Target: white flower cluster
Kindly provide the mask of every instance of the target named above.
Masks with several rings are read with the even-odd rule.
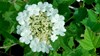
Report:
[[[32,49],[33,52],[44,52],[49,53],[49,50],[53,50],[52,45],[51,47],[50,41],[54,42],[58,37],[58,35],[64,36],[66,34],[63,32],[66,32],[66,29],[64,27],[65,22],[64,21],[64,16],[58,14],[58,10],[53,8],[52,4],[50,4],[47,2],[41,3],[43,2],[39,2],[38,4],[27,5],[25,6],[25,10],[23,12],[19,12],[17,17],[16,20],[18,21],[19,25],[17,27],[17,33],[21,35],[20,40],[20,42],[27,44],[29,44],[31,49]]]

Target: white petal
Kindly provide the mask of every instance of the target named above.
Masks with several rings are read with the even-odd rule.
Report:
[[[21,43],[25,42],[26,38],[24,37],[20,37],[19,41],[20,39],[20,42],[23,42]]]
[[[53,43],[58,37],[55,35],[51,35],[51,37],[50,37]]]
[[[30,40],[28,38],[25,40],[25,44],[29,44],[30,42]]]
[[[82,1],[84,0],[75,0],[78,2]]]
[[[17,28],[17,34],[19,34],[23,31],[20,30],[20,25],[18,25]]]
[[[30,35],[31,31],[30,30],[26,28],[27,29],[25,29],[21,32],[21,36],[26,36]]]

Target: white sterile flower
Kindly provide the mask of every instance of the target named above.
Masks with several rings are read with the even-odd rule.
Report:
[[[29,5],[28,4],[25,6],[25,10],[23,12],[19,12],[17,17],[16,18],[17,22],[18,20],[19,25],[17,27],[17,34],[20,34],[21,36],[19,40],[21,40],[19,41],[26,44],[30,44],[29,45],[33,52],[44,52],[49,53],[50,50],[54,50],[53,49],[50,43],[50,39],[53,43],[56,39],[57,41],[58,35],[64,36],[66,34],[64,33],[66,30],[64,27],[65,22],[64,21],[64,16],[58,14],[58,10],[53,8],[52,4],[50,4],[47,2],[42,3],[42,2],[37,3],[39,4],[35,4]]]
[[[58,37],[55,35],[51,35],[51,39],[53,43]]]
[[[78,2],[82,1],[84,0],[75,0]]]

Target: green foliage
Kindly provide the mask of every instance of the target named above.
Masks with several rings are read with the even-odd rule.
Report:
[[[6,47],[4,48],[6,52],[11,46],[18,44],[19,41],[13,36],[11,35],[7,32],[6,32],[2,30],[4,29],[0,30],[0,32],[3,36],[5,39],[3,45],[3,47]]]
[[[4,12],[8,10],[10,6],[10,3],[6,2],[2,2],[1,0],[0,5],[0,11]]]
[[[95,35],[96,34],[89,29],[91,28],[86,27],[84,35],[84,39],[80,41],[79,42],[82,47],[87,50],[91,50],[96,48],[99,47],[100,47],[100,45],[97,44],[100,44],[99,42],[100,40],[100,35],[99,37]]]
[[[89,18],[92,22],[96,22],[97,20],[97,16],[93,10],[88,10],[88,16]]]
[[[42,0],[29,0],[28,3],[28,4],[32,4],[35,3],[35,4],[39,2],[40,1]]]
[[[95,7],[96,12],[99,14],[100,14],[100,4],[98,2]]]
[[[70,37],[70,40],[68,42],[69,47],[72,48],[74,45],[74,41],[73,37]]]
[[[91,4],[96,0],[82,0],[87,4]]]
[[[78,2],[75,0],[0,0],[0,53],[2,48],[3,49],[5,50],[4,53],[7,53],[11,51],[9,51],[14,45],[18,44],[24,49],[23,54],[23,56],[100,56],[100,52],[99,55],[97,49],[98,47],[100,50],[100,0],[84,0],[80,2]],[[52,46],[54,50],[50,51],[48,54],[40,52],[32,52],[32,51],[29,46],[28,44],[26,47],[26,45],[19,42],[19,37],[21,36],[16,36],[12,35],[14,34],[18,35],[16,33],[16,27],[18,23],[17,24],[16,18],[18,14],[18,12],[23,11],[25,9],[25,5],[28,4],[37,4],[39,1],[46,2],[46,1],[52,4],[54,8],[58,9],[59,13],[60,14],[64,16],[65,16],[65,27],[67,31],[65,33],[67,34],[64,36],[59,36],[57,40],[54,42],[50,42],[50,43]],[[69,7],[72,6],[73,8]],[[1,52],[0,54],[1,56]]]
[[[75,9],[74,18],[76,21],[77,22],[81,21],[82,20],[87,16],[87,12],[86,8],[85,8],[81,7],[83,8],[78,8],[76,11]]]

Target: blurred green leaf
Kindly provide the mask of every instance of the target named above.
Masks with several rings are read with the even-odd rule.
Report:
[[[0,0],[2,2],[8,2],[12,0],[10,0]]]
[[[59,3],[57,4],[62,4],[62,3],[66,2],[67,5],[69,5],[75,2],[75,0],[55,0],[55,2]]]
[[[84,35],[84,39],[80,41],[79,42],[82,47],[87,50],[91,50],[95,48],[93,42],[93,41],[95,37],[94,33],[88,28],[86,28]]]
[[[66,2],[62,3],[58,5],[59,14],[66,16],[65,17],[65,21],[69,19],[70,17],[71,11],[66,3]]]
[[[99,27],[100,23],[98,20],[100,18],[96,16],[98,15],[92,10],[88,10],[88,18],[85,18],[82,22],[84,25],[90,27],[92,31],[93,30],[95,32],[100,32],[100,25]]]
[[[68,43],[68,44],[70,47],[71,49],[74,45],[74,41],[73,37],[70,37],[70,39]]]
[[[14,43],[18,43],[19,41],[13,36],[7,32],[1,29],[0,30],[1,35],[2,34],[5,39],[9,39],[10,41]]]
[[[60,43],[58,39],[54,42],[51,42],[51,44],[55,51],[57,51],[60,47]]]
[[[64,2],[66,0],[53,0],[58,4],[60,4]]]
[[[89,27],[86,27],[84,35],[84,39],[80,41],[79,42],[82,47],[87,50],[91,50],[97,48],[97,45],[100,44],[100,43],[97,42],[100,41],[100,37],[97,37],[94,32],[93,33]],[[100,47],[100,46],[99,45],[99,47]]]
[[[12,46],[16,44],[18,44],[19,41],[13,36],[7,32],[1,29],[0,30],[1,35],[2,34],[5,39],[4,44],[3,42],[3,47],[6,47],[5,50],[6,51]]]
[[[64,51],[62,55],[63,56],[71,56],[69,52],[68,51]]]
[[[81,22],[84,24],[84,25],[90,27],[92,31],[93,30],[95,32],[100,32],[100,22],[92,22],[90,19],[86,18]],[[96,17],[96,19],[97,19],[97,18]]]
[[[5,20],[9,22],[9,32],[11,33],[15,30],[16,22],[16,17],[15,19],[16,13],[15,15],[13,11],[8,11],[6,12],[2,15]]]
[[[76,22],[80,22],[82,20],[87,16],[87,12],[86,8],[78,8],[76,11],[75,9],[74,18]]]
[[[25,46],[24,49],[24,56],[34,56],[34,54],[30,48],[28,47],[30,46]]]
[[[57,8],[59,4],[58,4],[56,0],[53,0],[53,7]]]
[[[61,56],[61,54],[56,53],[58,52],[52,51],[54,52],[50,52],[49,56]]]
[[[73,22],[71,22],[69,26],[67,28],[66,36],[70,37],[79,38],[80,36],[84,31],[84,27],[82,26],[80,25],[82,24],[77,24]]]
[[[42,0],[28,0],[28,4],[35,4],[41,1]]]
[[[77,48],[74,50],[73,51],[70,55],[73,56],[81,56],[82,54],[82,48],[78,48],[80,47]]]
[[[71,55],[75,55],[74,54],[80,56],[91,56],[91,54],[89,53],[90,52],[84,49],[80,46],[79,46],[75,49],[75,53],[73,54]]]
[[[88,15],[89,19],[93,22],[97,22],[97,16],[93,10],[88,10]]]
[[[20,5],[19,5],[16,3],[14,3],[14,6],[17,11],[19,11],[21,9]]]
[[[96,12],[99,14],[100,14],[100,4],[98,2],[95,7]]]
[[[11,3],[5,2],[1,2],[0,0],[0,11],[4,12],[8,10],[9,10],[10,4]]]
[[[55,53],[51,56],[62,56],[56,52],[53,52]]]
[[[78,47],[69,52],[69,53],[66,51],[63,52],[62,56],[91,56],[91,54],[89,53],[90,52],[84,49],[80,46],[78,46]]]
[[[14,45],[16,45],[16,42],[12,41],[14,39],[9,39],[7,38],[4,40],[3,47],[5,47],[4,50],[5,48],[5,52],[9,50],[9,48],[13,46]]]
[[[10,24],[9,22],[2,19],[0,19],[0,29],[4,30],[8,32],[9,32],[10,26],[9,28]]]
[[[63,1],[67,1],[68,5],[70,5],[74,3],[76,1],[74,0],[65,0]]]
[[[95,0],[95,2],[100,4],[100,0]]]
[[[99,48],[100,46],[100,35],[96,37],[94,41],[94,44],[96,48]]]
[[[96,0],[82,0],[87,4],[91,4]]]
[[[72,49],[67,45],[66,46],[66,42],[64,42],[64,38],[66,37],[61,37],[60,35],[59,40],[60,44],[63,49],[68,51],[69,53]]]

